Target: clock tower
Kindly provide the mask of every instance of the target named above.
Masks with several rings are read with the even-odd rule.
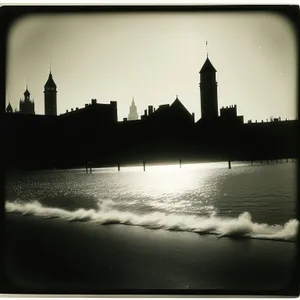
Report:
[[[52,74],[50,69],[50,73],[47,81],[44,87],[44,99],[45,115],[57,115],[57,87],[53,79]]]
[[[201,108],[201,115],[203,119],[214,119],[218,117],[218,104],[217,87],[216,74],[216,70],[210,61],[208,57],[207,58],[199,73],[200,73],[200,86]]]

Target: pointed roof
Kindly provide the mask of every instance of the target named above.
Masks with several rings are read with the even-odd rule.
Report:
[[[6,109],[7,112],[12,112],[13,110],[11,104],[9,103]]]
[[[56,85],[53,79],[51,71],[50,72],[50,73],[47,81],[45,85],[45,87],[52,87],[56,88]]]
[[[208,57],[207,58],[201,69],[199,73],[210,72],[216,72],[216,70],[212,64]]]
[[[182,105],[181,101],[179,100],[178,95],[176,95],[176,99],[174,101],[171,105],[171,106],[174,105],[179,105],[177,104]]]
[[[134,96],[132,100],[131,106],[135,106]]]
[[[29,93],[28,88],[26,85],[26,89],[24,93],[25,98],[26,98],[30,96],[30,91]]]
[[[190,113],[187,109],[178,98],[178,97],[177,95],[175,100],[171,105],[171,107],[179,107],[184,111],[189,113],[190,115]]]

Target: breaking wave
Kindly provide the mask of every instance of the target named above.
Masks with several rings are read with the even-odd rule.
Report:
[[[141,226],[153,229],[161,229],[179,231],[185,231],[206,234],[215,234],[221,237],[227,236],[233,237],[277,240],[286,241],[296,241],[298,230],[299,222],[295,219],[290,220],[283,225],[271,225],[253,222],[250,213],[246,212],[239,215],[238,218],[225,218],[218,216],[214,213],[209,216],[203,217],[191,215],[171,214],[156,212],[142,215],[134,213],[121,211],[111,208],[112,201],[105,201],[99,204],[99,210],[91,209],[87,210],[82,208],[74,211],[70,211],[59,208],[47,207],[43,206],[37,201],[27,203],[17,202],[6,202],[6,212],[19,213],[23,215],[32,215],[44,218],[60,218],[72,222],[76,221],[93,222],[101,224],[120,224]]]

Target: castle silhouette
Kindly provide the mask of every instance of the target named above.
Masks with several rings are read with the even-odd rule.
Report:
[[[34,101],[30,99],[30,93],[27,86],[24,95],[24,99],[20,99],[19,111],[14,112],[9,102],[5,114],[7,162],[8,166],[27,168],[58,168],[82,166],[88,161],[92,161],[100,166],[124,163],[135,163],[140,161],[171,160],[177,159],[190,160],[254,160],[288,158],[296,158],[296,132],[297,120],[288,120],[282,121],[278,118],[267,122],[252,122],[244,123],[244,117],[238,115],[236,104],[218,109],[218,101],[216,71],[208,56],[205,61],[200,71],[200,90],[201,118],[195,123],[195,115],[187,110],[177,96],[171,105],[167,104],[160,105],[157,109],[149,105],[139,120],[134,98],[131,104],[128,117],[118,122],[117,102],[112,101],[108,104],[99,104],[95,98],[81,109],[77,107],[57,116],[57,87],[54,81],[51,71],[44,87],[44,115],[36,115],[34,109]]]

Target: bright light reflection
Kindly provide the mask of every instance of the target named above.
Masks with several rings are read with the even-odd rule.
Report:
[[[240,170],[239,166],[245,166],[245,163],[232,163],[232,170],[228,170],[228,162],[185,164],[183,162],[180,169],[179,161],[177,164],[167,165],[151,165],[146,163],[146,170],[143,172],[143,165],[129,166],[122,166],[119,172],[117,166],[110,168],[101,168],[93,169],[93,173],[89,182],[95,189],[93,193],[95,197],[101,198],[106,197],[113,199],[117,202],[121,201],[125,207],[134,206],[139,210],[144,208],[151,207],[155,210],[182,213],[211,213],[215,210],[214,205],[214,200],[218,195],[218,186],[220,178],[224,176],[229,172],[232,174]],[[108,193],[105,182],[109,178],[113,185],[110,187]]]
[[[179,164],[175,165],[166,165],[146,166],[146,171],[144,172],[142,167],[137,166],[124,168],[123,172],[135,172],[130,176],[135,176],[135,186],[132,194],[139,193],[146,195],[144,196],[161,198],[162,194],[164,196],[165,202],[172,201],[174,197],[178,198],[179,196],[184,194],[189,190],[193,190],[197,188],[202,191],[202,195],[206,193],[206,189],[205,184],[209,176],[212,172],[214,168],[224,167],[224,163],[211,163],[207,164],[187,164],[180,167]]]

